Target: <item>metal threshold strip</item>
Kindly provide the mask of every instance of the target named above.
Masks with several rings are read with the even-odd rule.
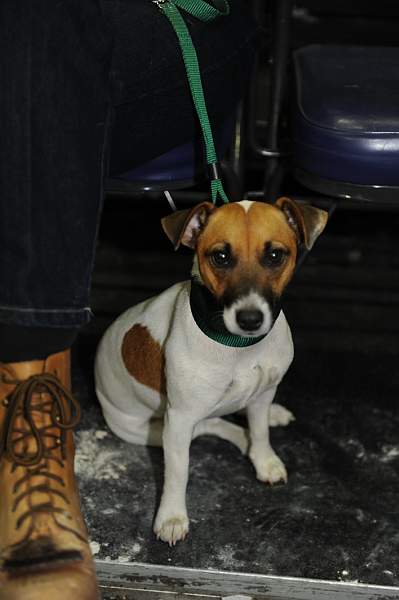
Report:
[[[106,597],[113,598],[158,599],[176,596],[180,599],[193,597],[199,599],[213,598],[235,600],[235,597],[250,600],[358,600],[377,599],[382,600],[395,599],[399,600],[399,587],[362,584],[354,582],[341,582],[301,578],[272,576],[268,575],[187,568],[139,563],[123,563],[104,561],[96,561],[97,576],[103,592],[115,594]]]

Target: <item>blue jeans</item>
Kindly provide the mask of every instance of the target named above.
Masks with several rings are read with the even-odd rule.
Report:
[[[1,0],[0,5],[0,240],[0,322],[31,327],[79,327],[90,320],[89,295],[95,245],[103,198],[103,181],[106,174],[126,171],[192,138],[198,130],[184,69],[173,30],[165,17],[151,0]],[[247,9],[247,0],[232,0],[232,15],[209,25],[190,19],[189,24],[199,55],[211,120],[215,125],[234,108],[247,82],[255,45],[256,31]]]

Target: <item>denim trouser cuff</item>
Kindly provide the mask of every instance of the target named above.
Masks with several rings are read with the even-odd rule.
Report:
[[[88,323],[92,317],[92,313],[89,307],[78,308],[41,309],[18,307],[14,307],[0,306],[0,322],[12,325],[18,325],[28,327],[53,327],[78,328]]]

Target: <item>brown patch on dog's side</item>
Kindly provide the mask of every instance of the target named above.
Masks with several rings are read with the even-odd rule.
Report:
[[[151,335],[147,327],[140,324],[136,324],[125,334],[122,345],[122,357],[125,365],[129,373],[139,382],[162,394],[166,394],[165,361],[163,351],[160,345]]]

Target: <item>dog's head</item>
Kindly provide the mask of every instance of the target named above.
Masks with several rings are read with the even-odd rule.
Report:
[[[223,320],[226,328],[231,333],[249,337],[256,337],[268,333],[280,311],[280,298],[293,274],[300,243],[309,250],[326,225],[328,216],[326,212],[308,205],[299,204],[288,198],[280,198],[274,205],[246,201],[227,204],[217,208],[209,202],[203,202],[190,210],[178,211],[162,219],[163,228],[176,249],[182,244],[197,250],[192,275],[209,290],[215,299],[219,310],[223,311]]]

